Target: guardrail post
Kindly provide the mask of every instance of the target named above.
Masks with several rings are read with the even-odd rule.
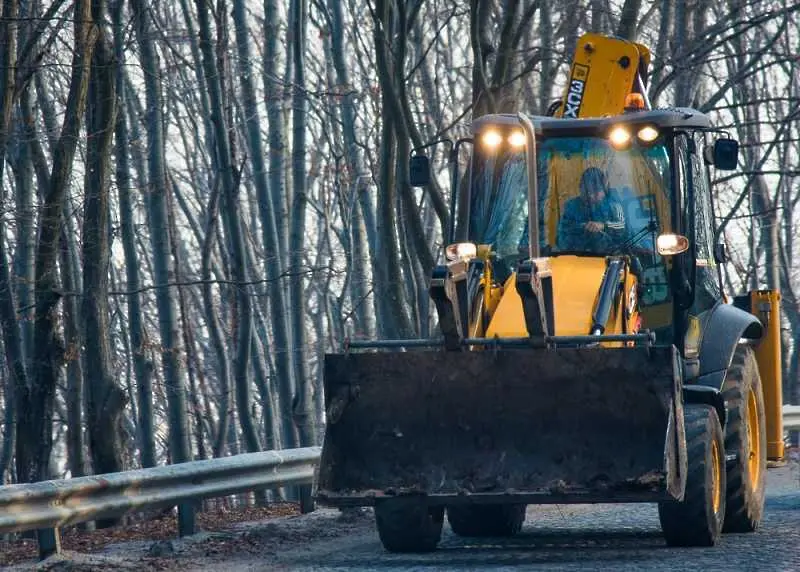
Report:
[[[43,560],[53,555],[61,552],[61,543],[59,530],[55,528],[50,528],[46,529],[41,529],[37,530],[37,538],[39,550],[39,559]]]
[[[178,504],[178,526],[179,536],[182,537],[195,534],[196,530],[195,507],[195,503],[192,501],[186,501]]]
[[[312,487],[309,485],[300,485],[298,489],[300,505],[300,509],[302,514],[306,514],[314,511],[315,505],[312,494]]]

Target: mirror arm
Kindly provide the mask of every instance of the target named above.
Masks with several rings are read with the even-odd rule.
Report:
[[[436,145],[440,143],[448,143],[452,151],[454,144],[452,139],[448,137],[443,137],[416,147],[411,149],[411,155],[417,154],[421,151],[428,148]]]

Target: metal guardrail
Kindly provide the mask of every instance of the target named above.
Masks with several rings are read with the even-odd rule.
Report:
[[[46,556],[60,550],[57,532],[46,530],[94,520],[121,516],[130,511],[172,506],[181,502],[291,485],[310,485],[320,456],[320,447],[303,448],[260,452],[109,474],[0,487],[0,533],[39,529],[40,556]]]
[[[783,425],[784,430],[800,430],[800,406],[796,405],[784,405],[782,409]]]
[[[183,501],[190,501],[291,485],[310,485],[320,457],[320,446],[245,454],[110,474],[0,487],[0,533],[39,530],[40,556],[44,557],[60,550],[56,528],[99,519],[118,517],[135,510],[173,506]],[[784,430],[800,430],[800,405],[784,405],[782,411]]]

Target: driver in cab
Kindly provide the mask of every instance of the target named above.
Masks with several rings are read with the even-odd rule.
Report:
[[[563,251],[584,251],[602,253],[610,253],[616,246],[623,242],[626,232],[625,215],[619,202],[610,196],[606,177],[603,171],[595,166],[585,170],[580,179],[580,195],[567,201],[559,222],[557,234],[557,247]]]

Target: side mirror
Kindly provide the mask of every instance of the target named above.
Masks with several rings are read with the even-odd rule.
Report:
[[[717,264],[723,264],[727,263],[730,259],[729,253],[727,247],[727,243],[721,242],[716,244],[714,248],[714,259]]]
[[[704,158],[706,163],[714,165],[717,169],[730,171],[736,169],[738,164],[738,158],[739,144],[737,140],[726,138],[720,138],[715,141],[713,147],[707,147],[704,151]]]
[[[429,185],[432,179],[431,174],[429,158],[425,155],[421,154],[411,156],[409,166],[409,176],[410,184],[415,187],[423,187]]]

